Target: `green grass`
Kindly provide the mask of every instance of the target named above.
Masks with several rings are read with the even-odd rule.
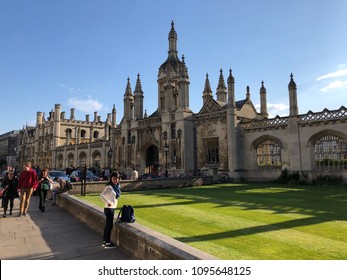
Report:
[[[328,187],[269,184],[219,184],[219,185],[172,189],[149,190],[138,192],[123,192],[118,205],[129,204],[135,207],[136,222],[141,224],[223,259],[254,259],[279,260],[332,259],[343,260],[347,259],[347,187]],[[84,197],[88,201],[103,207],[98,194]]]

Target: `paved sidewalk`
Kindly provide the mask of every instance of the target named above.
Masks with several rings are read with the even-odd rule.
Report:
[[[102,236],[94,231],[69,213],[57,206],[49,206],[51,201],[47,201],[45,214],[38,210],[39,201],[37,196],[32,196],[29,210],[27,215],[18,217],[19,198],[15,200],[13,215],[3,218],[3,210],[1,207],[0,224],[0,260],[33,260],[37,259],[46,260],[124,260],[135,259],[134,257],[127,254],[120,248],[112,249],[106,249],[101,246]]]

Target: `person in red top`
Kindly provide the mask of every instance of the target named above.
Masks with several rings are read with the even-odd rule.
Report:
[[[21,193],[20,198],[20,202],[19,217],[23,215],[25,216],[27,212],[30,203],[30,199],[33,192],[37,187],[38,185],[38,178],[36,173],[31,167],[31,163],[27,161],[24,165],[24,170],[21,172],[18,183],[18,189],[20,189]]]

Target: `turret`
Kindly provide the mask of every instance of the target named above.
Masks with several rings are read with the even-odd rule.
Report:
[[[288,85],[289,95],[290,111],[289,116],[297,116],[298,114],[297,94],[297,88],[296,84],[293,79],[293,74],[291,73],[290,77],[291,77],[290,81]]]
[[[140,79],[140,74],[138,74],[137,77],[136,85],[134,93],[134,115],[135,119],[142,119],[143,117],[143,101],[144,97],[142,89],[142,87]]]
[[[127,83],[127,84],[124,96],[124,119],[128,121],[133,119],[133,114],[134,98],[132,94],[132,91],[130,83],[130,79],[128,76]]]
[[[182,54],[182,63],[180,69],[180,76],[178,84],[179,85],[178,102],[178,108],[181,109],[189,110],[189,89],[190,81],[188,73],[188,68],[186,67],[184,54],[183,56]]]
[[[227,134],[228,140],[227,139],[228,151],[228,170],[231,172],[235,171],[236,168],[237,170],[237,159],[236,155],[237,153],[237,149],[236,144],[237,146],[236,135],[237,137],[236,119],[235,108],[236,110],[235,101],[235,96],[234,87],[235,81],[230,68],[229,72],[229,76],[227,80],[228,88],[228,95],[227,118]]]
[[[54,117],[53,130],[53,149],[59,146],[60,129],[61,105],[59,104],[55,104],[54,114],[53,119]]]
[[[267,104],[266,97],[266,88],[264,87],[264,83],[262,80],[262,85],[260,89],[260,102],[261,110],[261,114],[263,117],[264,118],[268,118]]]
[[[227,81],[228,85],[228,100],[229,106],[235,108],[235,88],[234,90],[235,81],[234,77],[232,75],[232,71],[230,68],[229,72],[229,76]]]
[[[246,99],[248,103],[250,100],[250,88],[248,85],[246,88]]]
[[[41,112],[37,112],[37,116],[36,125],[38,126],[42,125],[43,121],[43,113]]]
[[[70,110],[70,120],[74,120],[75,118],[75,110],[76,109],[72,108]]]

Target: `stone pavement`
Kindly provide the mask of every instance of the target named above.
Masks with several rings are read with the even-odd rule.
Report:
[[[0,224],[0,260],[70,260],[128,260],[135,258],[129,255],[119,247],[115,249],[106,249],[101,246],[102,236],[94,231],[69,213],[57,206],[49,206],[52,201],[46,201],[46,210],[43,214],[38,208],[39,200],[37,196],[32,196],[30,204],[28,214],[25,216],[18,217],[19,198],[15,200],[13,215],[3,218],[3,210],[1,207]]]

